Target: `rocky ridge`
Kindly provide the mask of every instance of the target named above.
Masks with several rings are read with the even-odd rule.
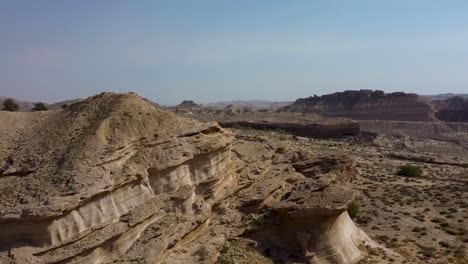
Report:
[[[13,113],[0,112],[1,131],[0,148],[0,225],[2,231],[0,238],[0,263],[7,263],[174,263],[212,263],[219,257],[225,243],[233,239],[245,239],[254,242],[255,254],[274,260],[320,263],[352,263],[363,257],[367,247],[380,247],[353,223],[346,212],[347,205],[354,197],[348,183],[353,182],[355,162],[345,157],[338,155],[327,156],[256,137],[235,137],[215,123],[205,123],[178,117],[171,113],[157,109],[134,94],[113,94],[106,93],[86,99],[63,110]]]

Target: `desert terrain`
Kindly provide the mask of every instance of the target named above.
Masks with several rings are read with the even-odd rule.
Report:
[[[128,1],[26,1],[0,0],[0,264],[468,264],[468,1],[408,0],[374,1],[226,1],[214,0],[194,1],[154,0]]]
[[[187,101],[178,107],[165,109],[134,94],[102,93],[57,109],[41,111],[0,112],[0,209],[0,263],[468,263],[468,123],[444,122],[435,117],[427,121],[379,120],[354,120],[343,117],[324,117],[316,113],[303,113],[264,111],[229,105],[223,108],[206,107]]]

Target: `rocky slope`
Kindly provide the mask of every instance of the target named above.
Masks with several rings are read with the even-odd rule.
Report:
[[[380,248],[364,232],[357,228],[346,213],[347,204],[353,199],[353,193],[349,187],[354,178],[355,162],[340,155],[324,155],[299,146],[291,148],[279,141],[272,142],[260,137],[234,136],[214,123],[205,123],[178,117],[173,114],[155,108],[134,94],[103,94],[86,99],[63,110],[39,112],[0,112],[0,216],[0,263],[212,263],[227,257],[223,250],[230,241],[243,240],[252,242],[252,254],[266,261],[293,261],[317,263],[353,263],[364,256],[368,248]]]
[[[399,92],[386,94],[382,91],[360,90],[358,91],[348,91],[325,95],[298,99],[293,104],[277,109],[281,112],[290,112],[313,113],[319,114],[328,117],[345,117],[358,120],[374,120],[372,119],[387,120],[420,121],[429,121],[434,120],[433,116],[434,112],[428,103],[415,94],[408,94]]]

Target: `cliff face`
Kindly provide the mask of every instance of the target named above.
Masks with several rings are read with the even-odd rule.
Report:
[[[265,113],[257,112],[221,118],[218,121],[222,127],[246,127],[263,130],[263,129],[272,130],[280,130],[299,136],[314,138],[328,138],[346,135],[356,135],[360,132],[359,124],[355,121],[343,118],[324,118],[314,115],[306,115],[291,113]]]
[[[448,99],[444,100],[433,101],[432,104],[436,111],[435,116],[440,120],[448,122],[468,122],[468,99],[460,97],[453,97]]]
[[[345,117],[360,120],[369,120],[373,119],[388,120],[427,121],[433,120],[433,111],[430,105],[420,98],[415,94],[408,94],[399,92],[386,94],[382,91],[361,90],[357,91],[346,91],[327,95],[298,99],[291,105],[280,108],[278,111],[285,112],[291,112],[314,113],[329,117]]]
[[[64,110],[28,113],[0,113],[0,196],[0,263],[179,263],[214,262],[227,239],[246,237],[258,241],[258,251],[276,247],[279,253],[276,259],[288,260],[291,253],[298,254],[301,260],[337,263],[351,263],[365,255],[360,245],[377,246],[348,217],[345,208],[354,195],[348,186],[354,175],[354,162],[348,158],[340,156],[323,157],[306,149],[286,148],[275,142],[264,143],[258,138],[234,140],[232,135],[214,123],[201,123],[193,120],[180,118],[171,113],[157,109],[133,94],[102,94],[72,105]],[[260,225],[246,220],[252,217],[265,216],[266,222]],[[287,247],[280,247],[284,241],[292,241]],[[289,224],[292,221],[298,223],[292,230]],[[272,223],[271,228],[265,228],[268,221]],[[265,236],[273,239],[264,241]]]

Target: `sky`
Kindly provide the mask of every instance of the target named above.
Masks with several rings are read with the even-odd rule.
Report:
[[[379,89],[387,92],[402,91],[422,94],[455,93],[468,93],[468,0],[398,0],[386,1],[364,0],[184,0],[138,0],[79,0],[0,0],[0,95],[31,101],[55,102],[66,99],[87,97],[104,91],[124,92],[133,91],[160,104],[175,104],[187,99],[202,103],[219,101],[259,99],[278,101],[288,101],[303,97],[357,89]]]

